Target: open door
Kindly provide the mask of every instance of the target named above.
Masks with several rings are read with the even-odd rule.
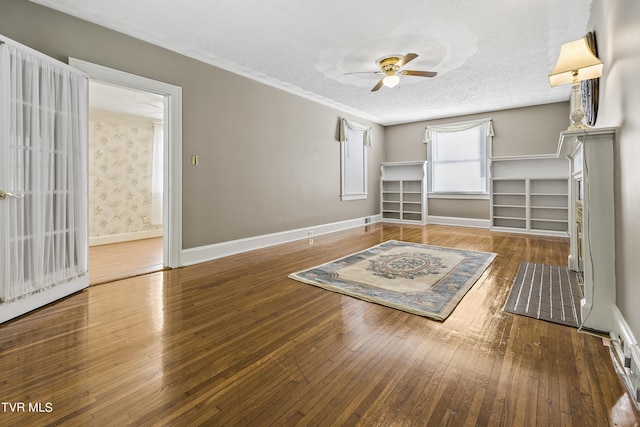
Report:
[[[87,217],[87,117],[88,81],[86,76],[77,70],[0,35],[0,205],[0,322],[6,321],[82,289],[88,286],[87,261],[88,236]]]

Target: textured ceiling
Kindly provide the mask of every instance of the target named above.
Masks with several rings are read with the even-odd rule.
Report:
[[[362,0],[242,0],[137,0],[31,0],[38,3],[164,47],[231,71],[385,125],[563,101],[569,98],[569,87],[550,88],[547,76],[555,63],[561,44],[581,38],[586,32],[591,0],[404,0],[393,2]],[[438,75],[433,78],[402,76],[398,87],[369,91],[381,77],[375,74],[343,75],[350,71],[377,71],[376,60],[390,54],[405,54],[410,51],[420,55],[404,69],[436,71]]]
[[[129,115],[142,117],[158,121],[162,121],[164,108],[163,101],[163,96],[158,95],[153,93],[143,92],[99,82],[91,81],[89,85],[89,97],[91,109],[101,111],[114,112]]]

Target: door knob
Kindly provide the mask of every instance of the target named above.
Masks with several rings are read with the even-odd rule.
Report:
[[[5,190],[0,190],[0,200],[3,200],[10,197],[13,198],[20,199],[24,197],[24,195],[16,195],[9,192],[3,191]]]

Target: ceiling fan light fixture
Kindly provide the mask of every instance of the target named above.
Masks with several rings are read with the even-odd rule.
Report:
[[[400,80],[399,76],[398,76],[394,74],[386,76],[383,80],[384,87],[385,86],[391,88],[397,86]]]

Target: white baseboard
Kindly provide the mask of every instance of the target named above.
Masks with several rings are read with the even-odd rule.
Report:
[[[467,218],[453,217],[435,216],[429,215],[427,218],[427,224],[433,224],[444,225],[459,226],[475,228],[490,228],[490,221],[487,219],[481,219]]]
[[[490,227],[490,231],[509,233],[522,234],[526,234],[539,236],[556,237],[563,237],[568,238],[569,236],[568,232],[561,231],[545,230],[537,230],[516,228],[504,227]]]
[[[181,265],[186,266],[196,264],[240,253],[298,240],[311,238],[314,236],[340,231],[381,221],[381,215],[374,215],[355,219],[320,225],[257,236],[188,249],[183,250],[181,256]]]
[[[614,327],[610,334],[612,345],[612,357],[614,365],[617,367],[630,394],[638,409],[640,410],[640,347],[637,340],[623,316],[618,307],[614,305],[612,311]]]
[[[102,236],[94,237],[89,237],[89,246],[94,246],[125,242],[130,241],[152,238],[163,237],[163,230],[161,227],[160,229],[140,231],[141,232],[128,233],[113,235]]]
[[[70,295],[83,289],[88,287],[88,274],[67,282],[50,287],[32,295],[6,303],[0,303],[0,324],[60,299]]]

